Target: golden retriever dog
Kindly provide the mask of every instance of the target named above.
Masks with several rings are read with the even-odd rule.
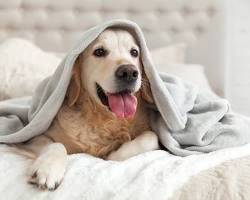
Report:
[[[123,160],[135,155],[148,151],[158,149],[158,140],[156,135],[151,129],[149,125],[149,115],[147,105],[154,103],[149,84],[144,72],[140,56],[140,49],[137,43],[133,37],[128,31],[120,29],[112,28],[105,31],[79,55],[73,67],[72,76],[70,84],[63,104],[59,110],[49,129],[43,134],[32,139],[22,144],[18,144],[18,148],[34,155],[34,161],[28,172],[30,182],[42,189],[54,190],[62,182],[66,167],[66,158],[67,154],[81,153],[87,153],[97,157],[109,160]]]

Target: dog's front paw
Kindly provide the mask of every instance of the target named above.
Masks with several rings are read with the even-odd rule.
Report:
[[[52,156],[50,157],[38,157],[35,161],[31,167],[28,172],[29,178],[29,183],[36,185],[38,188],[43,189],[54,190],[58,187],[62,180],[64,176],[65,170],[65,163],[61,160],[57,158],[53,158]]]
[[[40,153],[40,154],[31,166],[28,172],[29,178],[29,182],[38,186],[38,188],[43,189],[53,190],[57,188],[61,182],[64,176],[66,165],[66,159],[67,153],[65,148],[62,144],[58,143],[53,143],[43,148],[45,149],[43,149]]]

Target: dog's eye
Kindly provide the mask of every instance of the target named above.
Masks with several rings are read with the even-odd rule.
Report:
[[[138,53],[139,55],[138,51],[139,50],[137,50],[133,48],[133,49],[130,50],[130,54],[134,57],[138,57]]]
[[[108,52],[107,53],[107,49],[106,51],[103,47],[99,47],[101,48],[96,48],[98,49],[94,50],[93,54],[97,57],[102,57],[106,56]]]

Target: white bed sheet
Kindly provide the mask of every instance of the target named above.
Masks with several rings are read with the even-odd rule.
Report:
[[[146,153],[133,157],[125,161],[120,162],[110,161],[106,161],[84,154],[77,154],[68,156],[68,162],[67,169],[64,180],[55,192],[47,191],[41,191],[34,186],[27,183],[27,178],[26,174],[27,168],[31,163],[31,161],[18,155],[6,151],[7,145],[0,145],[0,199],[17,200],[46,200],[50,199],[57,200],[81,200],[85,199],[92,200],[105,200],[109,199],[118,200],[132,199],[135,200],[140,199],[144,200],[149,199],[165,200],[170,198],[174,193],[177,190],[187,181],[190,176],[198,174],[200,171],[208,169],[228,160],[245,156],[250,155],[250,144],[241,147],[226,149],[207,154],[189,156],[184,158],[171,155],[165,151],[160,150]]]

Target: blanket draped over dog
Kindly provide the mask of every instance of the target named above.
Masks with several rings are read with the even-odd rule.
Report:
[[[141,29],[135,23],[125,20],[112,20],[90,29],[83,33],[81,38],[65,57],[53,75],[47,78],[40,83],[32,97],[14,99],[0,102],[0,143],[14,143],[23,142],[43,133],[48,129],[63,102],[71,78],[72,68],[75,61],[79,54],[105,30],[110,27],[116,27],[128,30],[132,33],[137,40],[141,49],[141,57],[145,73],[149,81],[156,106],[148,106],[151,111],[151,127],[158,135],[161,143],[171,152],[176,155],[183,156],[213,151],[227,147],[238,146],[250,142],[250,120],[246,117],[232,113],[228,102],[204,91],[200,91],[194,86],[168,74],[159,74],[154,66]]]

